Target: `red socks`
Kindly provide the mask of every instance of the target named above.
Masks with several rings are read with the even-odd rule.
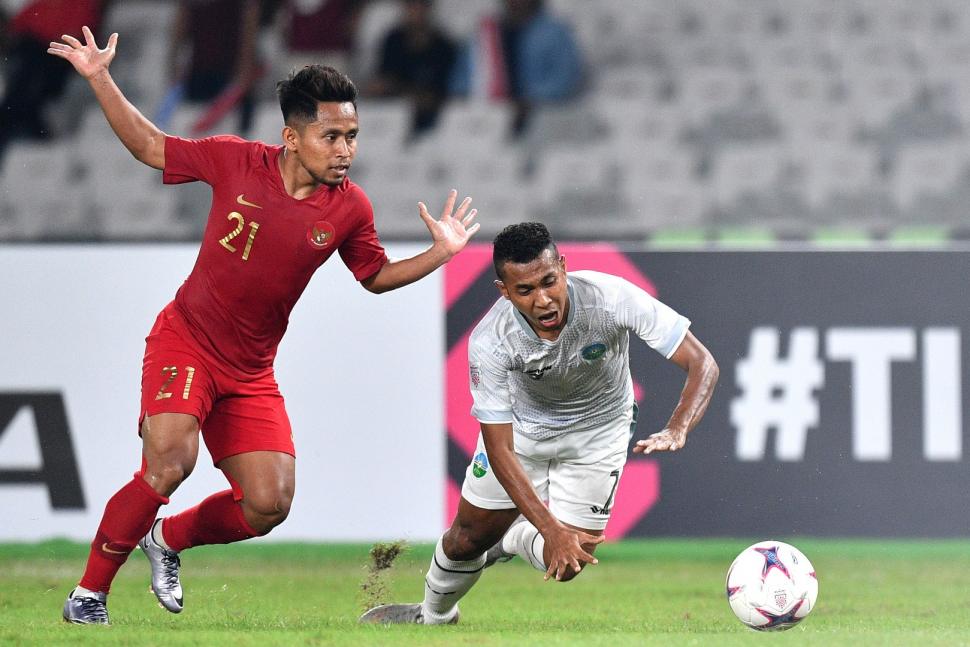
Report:
[[[165,542],[171,550],[180,551],[194,546],[216,544],[226,544],[251,538],[260,535],[246,521],[241,505],[234,499],[233,490],[229,489],[212,495],[196,506],[163,520],[161,529]]]
[[[92,591],[109,592],[111,583],[119,569],[137,544],[150,530],[160,506],[168,503],[169,499],[156,493],[138,473],[135,478],[113,495],[106,505],[102,520],[92,544],[85,572],[80,581],[81,586]],[[246,521],[242,508],[230,489],[210,496],[194,507],[164,520],[162,530],[166,545],[175,552],[199,545],[231,543],[260,535]]]
[[[139,472],[134,479],[124,486],[107,501],[101,522],[91,547],[85,572],[79,584],[89,590],[107,593],[118,570],[139,541],[150,529],[160,506],[168,503],[169,499],[158,494],[144,481]]]

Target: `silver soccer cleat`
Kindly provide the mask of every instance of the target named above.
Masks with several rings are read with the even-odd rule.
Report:
[[[390,604],[374,607],[361,615],[358,622],[362,624],[427,624],[423,618],[421,602],[411,604]],[[457,624],[460,616],[457,612],[454,617],[445,624]]]
[[[151,588],[162,607],[173,613],[180,613],[183,608],[183,593],[179,578],[180,560],[178,553],[164,548],[157,544],[152,537],[152,531],[151,530],[139,541],[138,545],[149,561],[152,574]]]
[[[78,624],[98,624],[109,625],[109,619],[106,604],[106,594],[95,592],[81,596],[75,596],[76,588],[68,595],[63,608],[63,619],[67,622]]]

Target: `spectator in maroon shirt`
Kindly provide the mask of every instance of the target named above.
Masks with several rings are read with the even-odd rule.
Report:
[[[280,17],[283,45],[286,53],[282,73],[286,74],[310,64],[328,65],[350,74],[357,73],[353,66],[353,57],[358,24],[368,0],[284,0]]]
[[[245,134],[252,125],[254,109],[254,94],[251,86],[257,79],[257,40],[260,23],[260,0],[179,0],[170,40],[169,65],[171,79],[184,84],[184,99],[190,103],[205,103],[213,101],[233,84],[247,89],[240,101],[238,132]]]

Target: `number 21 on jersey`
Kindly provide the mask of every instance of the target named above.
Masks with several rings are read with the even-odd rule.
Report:
[[[235,253],[238,249],[230,242],[235,238],[241,234],[246,226],[245,217],[240,213],[233,210],[226,218],[231,221],[235,220],[237,224],[234,229],[221,239],[219,240],[219,244],[229,251]],[[260,225],[254,221],[250,221],[248,225],[250,229],[246,243],[243,249],[241,257],[243,261],[247,261],[250,255],[253,245],[255,237]]]

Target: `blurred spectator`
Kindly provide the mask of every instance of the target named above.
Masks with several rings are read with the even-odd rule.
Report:
[[[291,71],[312,64],[328,65],[352,76],[358,71],[351,69],[358,23],[367,0],[286,0],[282,14],[284,46],[286,50],[285,68],[277,73],[282,79]]]
[[[10,15],[3,6],[0,6],[0,53],[4,53],[8,49],[8,45],[10,41],[9,24],[10,26]]]
[[[543,0],[503,0],[504,11],[498,20],[488,17],[483,20],[478,34],[459,59],[452,80],[451,89],[455,94],[484,96],[493,99],[510,98],[516,102],[516,116],[512,129],[517,135],[526,128],[533,106],[567,100],[579,92],[582,80],[582,63],[580,53],[570,27],[547,12]]]
[[[417,136],[434,126],[447,95],[448,83],[456,56],[456,48],[452,41],[433,21],[433,0],[402,0],[403,20],[384,36],[381,49],[379,67],[366,89],[369,95],[385,97],[404,96],[410,99],[414,107],[411,136]]]
[[[252,126],[254,107],[253,85],[260,74],[256,50],[261,11],[260,0],[179,0],[170,41],[169,64],[171,79],[183,89],[182,99],[190,103],[215,103],[220,97],[225,98],[231,93],[238,94],[239,116],[239,132],[244,135]]]
[[[67,62],[46,54],[50,41],[59,41],[65,33],[83,40],[81,29],[85,24],[95,31],[99,29],[109,0],[35,0],[26,4],[9,22],[5,39],[7,48],[4,54],[6,75],[3,100],[0,104],[0,160],[7,145],[13,138],[46,139],[52,135],[44,116],[46,106],[60,97],[73,69]]]

